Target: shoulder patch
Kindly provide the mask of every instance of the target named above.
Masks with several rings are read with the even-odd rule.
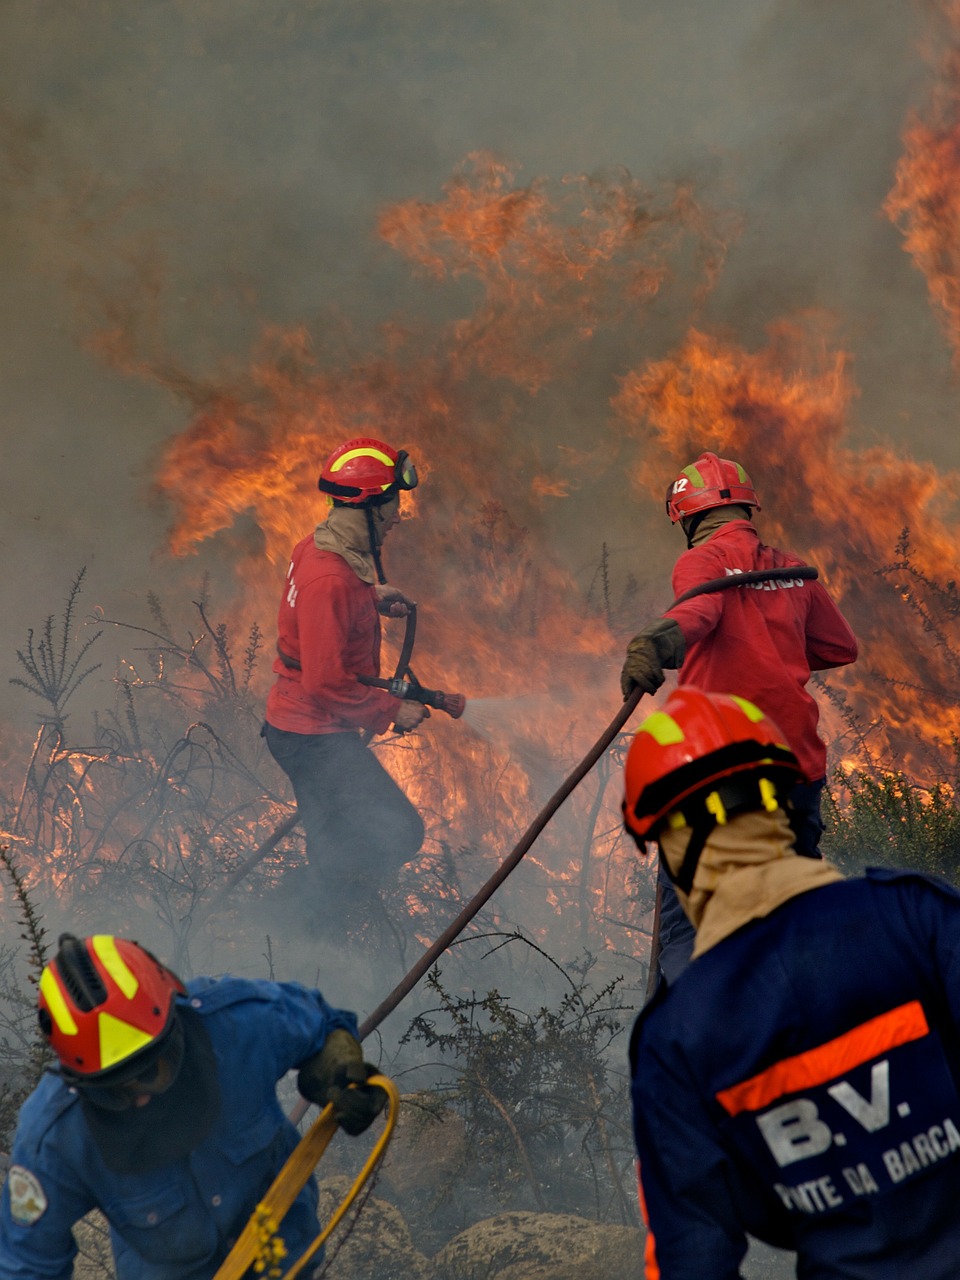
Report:
[[[20,1226],[31,1226],[41,1218],[49,1205],[40,1181],[32,1172],[20,1165],[12,1165],[9,1171],[8,1181],[11,1215],[14,1221]]]

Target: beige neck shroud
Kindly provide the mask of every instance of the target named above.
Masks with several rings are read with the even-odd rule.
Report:
[[[793,834],[783,809],[772,811],[754,810],[732,816],[725,825],[716,825],[704,846],[689,896],[674,886],[682,907],[697,930],[693,956],[697,957],[751,920],[763,918],[792,897],[844,878],[837,868],[823,860],[797,856],[793,846]],[[674,874],[679,870],[691,835],[691,828],[663,829],[659,838],[662,853]]]
[[[319,550],[332,552],[341,556],[361,580],[370,584],[377,582],[375,561],[371,551],[369,530],[366,508],[334,505],[330,510],[326,520],[315,528],[314,543]],[[373,526],[378,548],[382,545],[386,532],[386,526],[399,507],[399,498],[394,498],[380,506],[372,508]]]
[[[739,504],[730,504],[708,509],[698,525],[690,542],[691,546],[696,546],[706,541],[722,526],[735,520],[751,519],[750,508]]]

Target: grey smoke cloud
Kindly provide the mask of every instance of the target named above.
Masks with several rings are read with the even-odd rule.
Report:
[[[308,326],[337,313],[358,350],[383,320],[455,311],[459,294],[434,289],[376,238],[376,214],[393,201],[437,199],[452,171],[472,150],[490,150],[517,168],[520,183],[623,167],[645,183],[690,179],[703,200],[738,215],[742,229],[698,321],[751,346],[780,315],[817,306],[835,314],[837,341],[852,351],[860,396],[851,425],[853,440],[888,440],[950,468],[960,464],[949,350],[897,231],[882,215],[908,110],[923,101],[931,74],[918,49],[930,13],[922,6],[804,0],[644,0],[343,2],[223,0],[129,4],[114,0],[8,0],[0,13],[0,180],[0,402],[5,464],[0,546],[8,571],[2,632],[8,668],[27,628],[55,609],[78,565],[89,565],[87,598],[119,617],[140,609],[147,589],[182,592],[199,564],[171,564],[162,552],[169,514],[149,492],[158,452],[190,419],[190,407],[164,386],[127,376],[95,355],[88,343],[104,327],[126,331],[136,353],[169,357],[201,382],[243,365],[264,326]],[[587,488],[555,517],[553,535],[583,546],[581,530],[628,553],[645,521],[629,502]],[[664,301],[647,320],[642,358],[663,354],[681,335],[690,313]],[[621,368],[613,359],[604,376],[575,391],[577,410],[593,398],[601,422]],[[199,562],[230,581],[223,543],[204,550]],[[26,718],[25,702],[0,680],[0,711]],[[665,528],[653,543],[664,576],[676,548]]]

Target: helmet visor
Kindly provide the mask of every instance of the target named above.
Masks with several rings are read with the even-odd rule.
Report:
[[[123,1111],[133,1107],[137,1098],[145,1094],[158,1094],[166,1092],[175,1082],[183,1065],[185,1050],[185,1036],[179,1019],[175,1018],[168,1033],[158,1045],[151,1046],[128,1063],[95,1077],[88,1082],[82,1077],[64,1073],[65,1078],[91,1103],[106,1110]]]

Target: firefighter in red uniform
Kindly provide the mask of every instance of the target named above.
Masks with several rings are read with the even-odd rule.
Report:
[[[647,1280],[737,1280],[749,1236],[797,1253],[797,1274],[811,1280],[954,1280],[960,1272],[960,895],[949,885],[916,873],[872,869],[848,880],[827,862],[797,856],[784,803],[802,768],[776,725],[748,700],[681,686],[637,730],[625,764],[624,822],[642,849],[652,839],[697,934],[692,962],[674,983],[662,986],[636,1022],[631,1045],[634,1123],[643,1206],[649,1229],[646,1250]]]
[[[342,923],[344,910],[366,916],[376,904],[378,893],[420,849],[425,829],[417,811],[360,736],[382,734],[392,725],[404,732],[417,728],[427,711],[423,705],[362,684],[358,676],[380,676],[381,615],[404,617],[413,605],[401,592],[385,583],[381,562],[382,542],[398,520],[402,493],[417,486],[417,474],[407,454],[373,438],[346,441],[326,459],[318,484],[331,503],[328,518],[294,548],[278,614],[278,654],[273,667],[277,679],[268,696],[263,734],[270,752],[291,781],[306,839],[306,853],[316,881],[314,911],[319,918]]]
[[[653,694],[663,682],[665,669],[679,669],[682,683],[713,692],[735,691],[764,707],[782,728],[800,762],[802,774],[791,791],[789,810],[798,852],[817,858],[823,826],[819,810],[826,770],[826,748],[817,731],[818,705],[806,687],[812,671],[845,665],[857,659],[857,640],[835,604],[818,581],[787,578],[690,598],[647,626],[630,642],[620,678],[625,698],[637,687]],[[752,571],[804,565],[798,556],[761,543],[750,512],[761,507],[748,473],[738,463],[705,451],[669,485],[665,507],[672,522],[681,524],[689,546],[675,564],[672,581],[675,598],[709,580]],[[661,875],[660,973],[669,981],[677,977],[689,958],[693,934],[668,885]]]

